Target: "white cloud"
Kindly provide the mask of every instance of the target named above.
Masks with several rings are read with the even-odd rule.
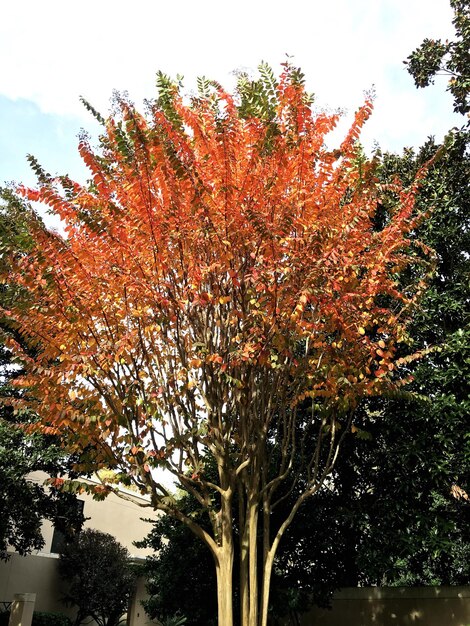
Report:
[[[410,77],[397,83],[393,77],[398,73],[407,76],[401,61],[427,36],[450,36],[452,14],[447,0],[351,0],[289,0],[238,0],[235,4],[212,0],[164,2],[160,0],[80,0],[17,0],[3,5],[0,29],[0,55],[4,59],[0,84],[0,93],[12,98],[23,98],[33,101],[45,112],[61,115],[83,115],[78,97],[81,93],[97,107],[106,112],[112,89],[127,89],[135,100],[153,96],[156,69],[161,69],[173,75],[179,72],[186,76],[189,86],[201,73],[227,84],[232,70],[241,67],[255,67],[263,58],[277,68],[289,52],[306,73],[309,88],[317,94],[319,103],[355,108],[363,101],[363,91],[376,84],[378,94],[376,120],[388,134],[387,122],[406,126],[396,132],[401,136],[423,122],[432,123],[450,112],[448,101],[443,102],[443,109],[431,115],[426,113],[428,97],[424,90],[415,91]],[[415,118],[408,123],[402,115]]]

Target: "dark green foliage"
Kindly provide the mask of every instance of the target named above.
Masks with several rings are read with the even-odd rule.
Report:
[[[261,62],[258,68],[259,78],[254,79],[244,72],[239,73],[237,84],[238,107],[242,118],[258,118],[266,121],[266,134],[263,141],[265,150],[269,152],[272,148],[274,139],[280,132],[277,121],[277,97],[278,81],[271,67],[265,62]],[[283,64],[287,75],[289,75],[293,85],[304,86],[304,75],[300,69],[287,62]],[[314,99],[313,94],[308,94],[305,98],[304,104],[309,107]]]
[[[28,474],[39,470],[53,476],[60,475],[70,470],[74,460],[65,456],[52,437],[26,433],[22,428],[34,421],[35,416],[23,411],[15,413],[10,403],[20,397],[14,386],[14,381],[19,371],[7,346],[7,340],[14,340],[32,355],[38,348],[31,339],[22,335],[7,314],[0,313],[0,530],[0,558],[7,558],[7,548],[11,547],[23,555],[33,550],[40,550],[44,544],[41,532],[41,523],[44,518],[52,520],[70,538],[83,524],[83,516],[77,512],[76,499],[69,494],[63,494],[28,479]],[[28,207],[23,205],[6,189],[0,194],[5,203],[0,209],[0,264],[4,262],[4,252],[7,247],[13,247],[18,254],[27,254],[30,243],[27,225]],[[11,300],[24,298],[24,294],[14,285],[4,285],[0,286],[0,306],[7,311]]]
[[[157,75],[156,84],[158,92],[158,97],[156,101],[157,108],[165,114],[166,119],[170,121],[176,128],[180,129],[182,126],[182,121],[179,115],[176,111],[173,104],[173,97],[176,92],[177,94],[182,86],[182,78],[184,77],[178,75],[176,81],[172,79],[167,75],[161,71],[157,71]],[[202,83],[207,88],[206,80],[201,79]]]
[[[408,71],[413,77],[417,87],[425,87],[433,83],[436,75],[443,74],[449,76],[448,88],[454,99],[454,111],[463,114],[470,112],[470,7],[469,0],[449,0],[454,12],[453,24],[457,35],[455,41],[448,41],[434,40],[426,38],[422,43],[407,59]]]
[[[470,412],[470,339],[468,290],[470,273],[470,136],[467,130],[448,135],[446,149],[432,166],[418,196],[420,209],[431,209],[430,217],[421,226],[417,236],[436,251],[436,272],[415,319],[412,331],[414,343],[410,350],[428,346],[438,346],[440,350],[430,353],[413,367],[414,382],[410,390],[430,399],[425,403],[414,400],[394,400],[363,408],[363,417],[369,421],[371,409],[378,412],[370,427],[371,441],[358,441],[349,458],[343,457],[358,477],[354,490],[357,496],[350,509],[356,508],[356,526],[361,529],[358,551],[358,566],[362,583],[413,584],[467,584],[470,579],[468,564],[470,557],[470,503],[463,498],[457,499],[450,493],[454,484],[468,493],[470,484],[470,441],[468,419]],[[436,152],[438,148],[431,139],[417,155],[407,150],[403,156],[385,155],[382,160],[381,179],[390,180],[396,175],[411,179],[415,171]],[[357,425],[362,426],[361,415],[357,415]]]
[[[42,519],[51,519],[70,538],[83,524],[83,515],[77,511],[74,496],[47,489],[42,484],[29,480],[27,476],[32,471],[42,470],[54,475],[63,468],[64,461],[62,452],[45,437],[37,435],[26,435],[6,418],[4,411],[0,419],[0,558],[7,558],[7,548],[10,546],[22,555],[43,548],[44,542],[41,532]]]
[[[147,579],[147,590],[150,597],[143,604],[150,619],[158,619],[164,623],[176,614],[181,614],[187,619],[186,626],[208,626],[217,624],[217,601],[215,571],[212,557],[208,549],[186,526],[167,516],[162,516],[153,525],[151,532],[139,545],[155,550],[155,554],[147,559],[141,570]],[[194,511],[195,507],[191,497],[186,496],[187,507],[183,505],[185,510]]]
[[[72,542],[65,546],[64,551],[60,556],[59,567],[60,574],[69,584],[68,592],[64,600],[67,604],[76,606],[78,611],[75,623],[77,625],[87,618],[93,618],[99,626],[116,626],[127,609],[130,596],[134,587],[135,575],[133,567],[129,560],[129,553],[116,539],[109,534],[90,529],[85,529]]]
[[[32,626],[72,626],[72,620],[67,616],[60,613],[46,612],[34,612],[32,622]]]
[[[424,584],[468,584],[470,577],[468,566],[470,558],[470,506],[466,498],[456,498],[451,493],[454,485],[469,492],[470,442],[468,420],[469,411],[470,343],[468,292],[470,269],[470,190],[468,184],[470,174],[469,133],[461,130],[448,136],[445,149],[432,166],[418,196],[418,205],[423,210],[431,209],[430,217],[423,222],[416,236],[436,251],[436,272],[414,321],[410,351],[431,346],[440,348],[408,367],[415,379],[409,390],[428,399],[426,403],[413,397],[367,403],[356,413],[354,426],[367,432],[370,437],[347,442],[337,466],[336,489],[348,475],[351,487],[342,494],[339,505],[354,530],[355,570],[356,582],[363,584],[415,585]],[[409,149],[401,156],[387,154],[381,157],[380,179],[383,184],[396,176],[411,181],[417,169],[437,152],[438,146],[430,139],[417,155]]]
[[[459,131],[448,136],[445,149],[432,166],[418,196],[418,205],[423,210],[432,210],[415,236],[436,250],[436,272],[414,321],[410,352],[430,345],[440,348],[408,366],[415,379],[409,389],[417,396],[366,402],[354,416],[355,435],[345,441],[331,484],[331,492],[305,504],[300,529],[295,521],[287,539],[302,546],[303,556],[289,565],[297,570],[298,589],[313,589],[307,578],[301,582],[304,570],[323,584],[326,593],[333,585],[377,584],[400,585],[467,584],[470,580],[470,503],[463,497],[457,498],[451,493],[454,485],[468,493],[470,458],[469,414],[470,344],[468,287],[470,274],[470,177],[469,132]],[[439,147],[430,139],[417,155],[409,149],[402,155],[379,155],[381,164],[378,174],[381,183],[391,182],[396,175],[411,183],[418,168],[436,153]],[[383,220],[390,207],[384,205]]]
[[[271,121],[275,120],[276,114],[276,93],[278,86],[277,80],[271,67],[266,63],[262,62],[258,67],[260,78],[255,80],[249,78],[248,74],[242,72],[238,77],[237,86],[237,90],[240,97],[240,103],[239,107],[241,112],[244,117],[257,117]]]
[[[182,626],[187,623],[187,618],[177,613],[171,617],[167,618],[163,621],[163,626]]]
[[[72,620],[66,615],[59,613],[34,611],[32,621],[32,626],[72,626]],[[0,614],[0,626],[9,626],[10,611],[2,611]]]
[[[98,124],[104,125],[106,120],[83,96],[80,96],[80,100],[81,102],[89,113],[100,123]]]

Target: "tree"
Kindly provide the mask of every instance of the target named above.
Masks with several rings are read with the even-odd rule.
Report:
[[[417,153],[406,149],[402,155],[380,154],[379,179],[386,186],[399,177],[405,185],[410,183],[424,163],[437,153],[441,156],[431,165],[416,198],[416,204],[430,216],[417,230],[416,236],[436,252],[436,271],[409,330],[410,352],[428,344],[440,347],[409,366],[414,379],[409,387],[414,397],[368,399],[359,406],[354,415],[355,435],[345,440],[327,491],[314,502],[307,502],[302,513],[301,528],[294,522],[286,539],[278,567],[293,574],[294,588],[312,594],[311,580],[319,581],[326,594],[336,587],[362,585],[400,585],[468,584],[470,546],[469,523],[470,452],[468,435],[469,387],[468,351],[469,347],[468,284],[470,258],[469,131],[465,129],[448,134],[444,147],[430,139]],[[301,533],[315,541],[302,540]]]
[[[423,358],[413,370],[415,380],[411,388],[421,395],[433,398],[432,402],[411,398],[376,403],[355,413],[355,433],[346,438],[334,472],[334,489],[323,489],[314,500],[306,501],[288,530],[277,554],[276,567],[280,574],[274,596],[295,610],[306,610],[312,601],[323,604],[337,587],[358,585],[435,585],[469,584],[467,564],[470,558],[469,516],[470,507],[465,495],[469,490],[470,453],[466,434],[469,408],[468,333],[467,279],[469,271],[469,178],[468,130],[449,133],[444,147],[430,139],[417,153],[407,148],[402,155],[389,154],[379,155],[379,176],[382,184],[390,184],[398,177],[408,186],[423,165],[440,150],[442,155],[431,167],[417,195],[417,204],[424,211],[432,211],[419,230],[419,238],[436,250],[437,268],[410,332],[414,345],[439,345],[441,350]],[[174,597],[164,589],[180,585],[185,578],[184,566],[168,569],[168,563],[178,561],[180,555],[192,554],[198,565],[184,594],[183,614],[196,604],[201,588],[207,589],[208,581],[214,585],[203,545],[188,530],[169,519],[161,518],[147,539],[147,546],[159,550],[162,535],[170,539],[162,551],[147,561],[146,571],[152,582],[149,589],[151,596],[147,609],[151,617],[175,610]],[[209,622],[208,617],[191,614],[189,623],[198,626]],[[370,418],[371,410],[376,414],[373,425]]]
[[[434,40],[426,38],[422,43],[407,59],[408,71],[413,77],[417,87],[425,87],[434,82],[434,76],[441,74],[449,76],[448,88],[454,99],[454,111],[463,114],[470,112],[470,103],[469,99],[470,89],[470,7],[469,0],[449,0],[454,12],[453,24],[457,34],[456,41],[448,41]]]
[[[117,626],[121,617],[127,610],[129,600],[135,582],[135,578],[128,550],[109,534],[86,528],[71,542],[66,544],[60,556],[59,567],[60,574],[70,584],[64,602],[79,607],[75,622],[77,626],[83,622],[85,618],[90,617],[100,626]]]
[[[179,613],[186,617],[186,626],[215,626],[217,622],[217,602],[216,579],[211,554],[203,542],[190,531],[188,527],[169,516],[161,516],[156,520],[152,520],[152,530],[138,545],[154,551],[140,567],[140,572],[147,582],[147,591],[149,598],[143,602],[145,610],[150,619],[164,621]],[[188,514],[193,514],[200,508],[196,500],[187,494],[180,504],[181,510]],[[206,513],[205,527],[210,528],[210,523]]]
[[[27,433],[24,428],[37,418],[28,410],[15,415],[7,400],[20,399],[20,393],[14,386],[15,379],[22,373],[7,344],[13,337],[22,345],[24,352],[31,354],[26,337],[22,335],[17,326],[2,315],[0,319],[0,394],[4,402],[0,407],[0,559],[8,559],[8,548],[12,548],[22,555],[42,548],[44,544],[41,528],[44,519],[49,519],[69,538],[79,530],[83,522],[83,515],[78,511],[75,496],[31,481],[27,474],[41,470],[53,476],[62,475],[69,469],[69,460],[53,437],[35,433]],[[5,202],[0,211],[0,264],[5,264],[5,246],[14,244],[17,253],[27,254],[30,241],[26,226],[12,196],[5,190],[2,195],[9,203]],[[21,300],[21,294],[15,286],[3,284],[0,293],[2,306],[8,308],[9,302]]]
[[[28,200],[43,202],[64,222],[65,236],[46,230],[31,210],[31,226],[35,244],[27,260],[13,257],[10,277],[29,293],[33,304],[27,311],[12,305],[9,315],[41,348],[33,360],[12,343],[28,372],[21,381],[35,392],[30,404],[40,416],[43,432],[60,435],[72,451],[86,451],[81,466],[110,467],[151,495],[151,505],[181,521],[206,543],[214,560],[217,577],[219,624],[233,624],[232,575],[234,556],[233,511],[241,533],[239,554],[241,623],[266,626],[271,575],[278,544],[304,501],[319,491],[331,473],[354,410],[361,397],[397,392],[406,381],[401,375],[397,346],[406,340],[406,328],[429,272],[428,250],[409,236],[420,222],[413,204],[418,180],[406,189],[395,184],[395,209],[381,229],[374,220],[381,193],[374,177],[374,165],[362,157],[355,143],[372,108],[369,100],[359,111],[340,149],[331,153],[324,145],[324,137],[336,124],[338,115],[314,114],[299,71],[287,64],[278,83],[268,67],[262,65],[260,80],[252,82],[242,75],[235,97],[201,78],[198,95],[186,103],[178,85],[159,75],[160,94],[144,118],[124,97],[116,97],[116,114],[104,122],[100,153],[95,154],[84,136],[78,148],[93,177],[86,187],[63,177],[51,179],[41,172],[38,190],[20,190]],[[153,470],[160,466],[169,471],[209,515],[209,531],[182,510]],[[297,494],[285,518],[271,525],[276,506],[292,493]],[[207,478],[206,465],[217,466],[217,481]],[[408,267],[407,283],[399,278]]]
[[[333,592],[345,583],[351,575],[350,561],[355,561],[356,555],[354,548],[348,543],[349,535],[346,528],[350,519],[344,513],[341,495],[350,496],[346,488],[340,494],[325,490],[320,491],[314,501],[306,501],[300,509],[279,547],[273,573],[269,619],[270,624],[285,623],[289,616],[292,624],[298,624],[298,615],[307,611],[314,603],[323,606],[328,606]],[[187,617],[187,626],[206,626],[217,623],[217,603],[216,578],[209,551],[202,541],[185,526],[169,516],[162,516],[153,522],[152,530],[138,545],[152,550],[153,554],[146,559],[140,570],[147,583],[149,598],[143,603],[147,614],[151,619],[164,620],[178,612]],[[180,505],[183,510],[198,516],[200,522],[204,515],[195,499],[187,494]],[[235,571],[233,598],[239,598],[239,587]],[[238,522],[234,519],[236,545],[238,541]],[[288,498],[281,508],[286,512],[290,503]],[[235,603],[235,624],[239,622]],[[205,524],[210,527],[208,518]],[[180,592],[175,596],[174,589]]]
[[[56,475],[65,468],[63,453],[45,437],[38,434],[26,436],[8,420],[0,418],[0,559],[8,559],[8,548],[12,548],[23,556],[33,550],[39,550],[45,545],[41,530],[43,519],[50,519],[68,538],[77,532],[83,523],[83,516],[76,506],[76,498],[71,494],[48,488],[28,479],[29,472],[41,470]]]
[[[381,407],[383,416],[370,441],[364,441],[353,453],[351,466],[360,466],[369,495],[363,489],[362,522],[357,526],[364,528],[366,510],[371,524],[362,539],[359,558],[362,562],[363,582],[405,582],[419,584],[465,584],[469,581],[467,564],[470,552],[469,520],[470,510],[467,494],[470,486],[470,451],[468,435],[468,418],[470,403],[468,357],[469,341],[468,278],[470,267],[470,196],[467,182],[470,174],[469,131],[465,130],[451,132],[446,140],[445,150],[430,169],[417,198],[417,205],[431,208],[430,219],[423,223],[418,233],[420,239],[435,249],[437,264],[435,274],[410,329],[410,336],[417,345],[436,345],[441,349],[425,357],[413,370],[414,380],[411,389],[428,398],[429,402],[395,401]],[[381,178],[389,180],[397,175],[412,180],[415,173],[439,147],[430,139],[417,154],[408,149],[403,156],[384,155]],[[375,524],[381,531],[374,531]]]

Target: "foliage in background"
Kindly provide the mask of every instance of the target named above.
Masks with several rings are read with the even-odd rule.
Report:
[[[60,613],[50,612],[43,612],[35,611],[33,615],[32,624],[31,626],[72,626],[72,620],[67,616]]]
[[[129,552],[111,535],[90,529],[84,529],[73,541],[66,545],[60,555],[59,572],[69,585],[64,601],[69,605],[76,606],[78,610],[75,622],[77,626],[87,618],[91,618],[100,626],[117,626],[122,616],[127,610],[129,599],[134,587],[135,579],[134,569],[129,560]]]
[[[470,555],[470,506],[466,495],[470,490],[470,436],[468,422],[470,411],[470,321],[469,298],[470,264],[470,137],[468,129],[451,133],[446,140],[446,150],[430,170],[417,199],[418,204],[431,210],[430,218],[420,228],[417,235],[437,252],[437,270],[412,326],[411,335],[416,345],[438,345],[442,349],[427,356],[413,368],[414,382],[411,389],[430,399],[424,404],[412,400],[388,403],[380,407],[381,415],[376,426],[372,426],[372,439],[361,443],[353,457],[353,465],[366,469],[366,476],[373,487],[368,496],[364,493],[360,555],[370,583],[407,584],[467,584],[469,580],[468,564]],[[417,154],[407,150],[403,156],[384,155],[381,177],[388,181],[397,174],[411,179],[420,165],[436,152],[438,146],[431,139]]]
[[[72,622],[70,618],[64,614],[52,612],[44,612],[34,611],[31,626],[72,626]],[[9,626],[10,611],[0,611],[0,626]]]
[[[12,339],[19,343],[32,356],[35,352],[28,339],[9,318],[0,312],[0,396],[2,400],[0,407],[0,559],[8,558],[7,549],[13,549],[23,555],[42,548],[44,544],[41,529],[42,519],[49,519],[68,537],[72,537],[83,524],[83,517],[77,510],[75,497],[32,481],[27,477],[31,472],[42,471],[52,476],[61,475],[69,471],[73,460],[64,454],[54,437],[25,432],[25,428],[37,419],[33,412],[25,410],[15,414],[10,402],[17,400],[24,394],[14,387],[14,380],[23,373],[8,344]],[[18,255],[26,255],[31,242],[23,212],[11,193],[3,189],[2,197],[4,201],[0,209],[0,264],[6,267],[5,249],[14,246]],[[14,300],[17,304],[25,295],[15,284],[3,283],[0,287],[0,306],[7,310]]]
[[[152,523],[152,529],[144,540],[136,545],[153,550],[154,554],[146,558],[145,562],[140,568],[140,572],[146,579],[149,598],[143,602],[146,613],[152,619],[157,619],[163,622],[178,613],[186,617],[186,626],[217,626],[217,598],[216,579],[211,555],[204,543],[185,526],[168,516],[162,516]],[[185,512],[193,513],[199,507],[191,496],[185,495],[180,506]]]
[[[425,87],[433,83],[436,75],[442,74],[449,77],[448,88],[454,99],[454,111],[463,114],[470,112],[470,4],[469,0],[449,0],[454,12],[453,24],[456,31],[456,40],[443,42],[439,39],[435,40],[426,38],[418,48],[405,61],[417,87]]]
[[[470,339],[469,316],[470,240],[470,134],[465,130],[450,133],[440,157],[431,167],[416,199],[421,209],[430,211],[429,218],[420,227],[415,235],[436,251],[436,272],[411,327],[409,351],[430,344],[441,348],[408,365],[414,380],[409,389],[423,398],[367,400],[356,412],[353,420],[355,435],[346,440],[332,478],[331,491],[325,490],[314,503],[306,503],[297,520],[303,528],[293,525],[285,539],[291,542],[292,554],[297,544],[298,559],[287,557],[280,567],[283,572],[293,571],[292,588],[313,591],[311,580],[321,580],[326,593],[337,587],[361,585],[407,585],[468,584],[470,580],[470,505],[467,495],[470,491],[470,436],[468,422],[470,411]],[[412,180],[416,172],[440,147],[430,140],[417,153],[408,149],[402,155],[380,154],[380,184],[388,185],[397,175],[406,182]],[[383,220],[388,211],[385,202]]]

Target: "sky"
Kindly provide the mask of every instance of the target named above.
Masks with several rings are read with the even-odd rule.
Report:
[[[430,134],[440,140],[450,127],[463,125],[462,117],[454,114],[444,78],[438,78],[434,87],[417,90],[402,61],[426,38],[453,38],[452,15],[448,0],[239,0],[232,2],[209,0],[131,0],[18,0],[2,3],[0,18],[0,183],[14,181],[32,185],[35,180],[26,160],[27,153],[33,154],[50,174],[67,174],[82,182],[87,175],[77,153],[77,135],[82,127],[97,134],[97,124],[79,101],[80,94],[106,115],[113,90],[126,90],[137,104],[156,95],[155,78],[158,69],[174,76],[182,73],[188,93],[195,87],[197,76],[205,75],[232,89],[237,70],[253,72],[263,59],[279,73],[287,55],[305,72],[308,90],[315,92],[317,107],[345,110],[345,126],[364,99],[364,93],[374,88],[376,95],[374,112],[364,131],[362,141],[369,149],[375,141],[385,150],[400,151],[404,146],[420,146]]]

